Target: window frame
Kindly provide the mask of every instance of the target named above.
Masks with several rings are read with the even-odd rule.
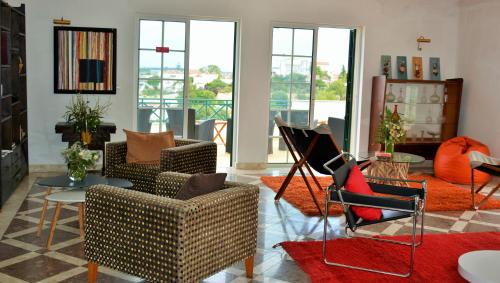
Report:
[[[274,28],[310,29],[314,29],[313,38],[313,55],[311,85],[311,90],[310,105],[315,105],[316,97],[316,82],[318,31],[321,28],[332,28],[354,30],[354,42],[348,42],[353,49],[352,56],[350,62],[354,70],[351,73],[351,87],[350,100],[345,102],[350,104],[350,109],[346,109],[346,113],[349,112],[350,125],[348,125],[348,136],[350,140],[348,146],[351,153],[356,155],[360,151],[361,123],[361,106],[363,78],[364,43],[365,31],[365,27],[361,26],[355,26],[327,24],[293,23],[289,22],[272,22],[270,25],[269,40],[270,38],[270,53],[269,74],[272,74],[273,42]],[[267,157],[267,165],[277,167],[292,164],[282,162],[270,163]],[[310,107],[309,112],[309,126],[314,117],[314,107]],[[271,99],[271,87],[272,79],[270,79],[269,90],[269,99]],[[268,115],[270,110],[270,100],[268,106]]]

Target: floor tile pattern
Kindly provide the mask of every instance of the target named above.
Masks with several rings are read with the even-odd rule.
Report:
[[[10,283],[27,282],[86,282],[86,262],[83,252],[83,244],[79,237],[77,210],[76,205],[65,205],[61,212],[51,250],[46,249],[49,225],[55,206],[50,204],[42,236],[37,238],[36,229],[40,215],[45,189],[32,184],[36,178],[47,174],[32,174],[27,181],[20,185],[29,188],[20,188],[16,194],[27,193],[26,197],[16,195],[13,200],[19,199],[18,205],[8,203],[0,213],[1,218],[0,229],[0,282]],[[254,280],[247,280],[244,274],[244,263],[239,263],[205,280],[205,282],[309,282],[307,276],[281,248],[273,248],[273,245],[283,241],[296,241],[321,239],[323,228],[322,218],[316,217],[307,217],[285,201],[274,202],[274,192],[264,186],[259,180],[259,176],[284,174],[276,169],[254,172],[238,171],[230,172],[229,180],[256,184],[260,186],[258,241],[258,249],[255,259]],[[500,231],[500,210],[489,210],[487,211],[471,211],[427,213],[424,228],[426,233],[448,233],[486,231]],[[384,223],[357,231],[361,234],[372,235],[376,234],[391,235],[409,234],[412,224],[404,219],[388,223]],[[98,278],[99,282],[142,282],[142,280],[110,269],[100,267]],[[339,237],[343,235],[344,217],[332,217],[329,223],[329,237]],[[8,228],[2,230],[3,225]],[[12,213],[12,208],[17,211]],[[9,215],[13,216],[6,220]]]

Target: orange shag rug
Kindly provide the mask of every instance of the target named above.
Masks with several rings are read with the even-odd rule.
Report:
[[[469,188],[462,188],[427,174],[420,175],[410,175],[409,178],[419,180],[423,178],[427,181],[427,196],[426,211],[430,212],[435,211],[463,211],[472,209],[471,196]],[[306,215],[311,216],[318,216],[320,215],[311,197],[304,181],[301,176],[294,176],[282,197],[287,201]],[[286,176],[264,176],[260,178],[264,184],[277,193]],[[325,191],[317,188],[311,177],[307,178],[317,199],[323,211],[324,210],[325,200]],[[490,198],[487,202],[481,206],[481,210],[490,209],[500,209],[500,200]],[[332,183],[331,177],[316,177],[321,185],[324,189]],[[342,213],[340,205],[336,204],[330,207],[330,214],[337,215]],[[477,203],[485,197],[480,194],[476,198]]]

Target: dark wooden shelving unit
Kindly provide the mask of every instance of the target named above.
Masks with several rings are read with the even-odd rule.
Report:
[[[0,172],[0,209],[15,190],[21,181],[28,173],[28,138],[27,133],[28,121],[26,81],[26,53],[25,30],[25,6],[24,4],[19,7],[11,7],[5,2],[1,0],[0,15],[0,92],[0,145],[1,149]]]

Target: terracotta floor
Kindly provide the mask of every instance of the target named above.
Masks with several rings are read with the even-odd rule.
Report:
[[[86,270],[82,244],[79,235],[76,206],[70,205],[65,206],[61,213],[51,251],[45,249],[50,221],[46,222],[41,238],[36,236],[36,226],[38,222],[45,190],[33,184],[36,178],[52,174],[32,174],[25,179],[16,192],[9,200],[0,213],[0,282],[10,283],[23,282],[86,282]],[[309,282],[308,278],[287,254],[279,248],[273,249],[273,245],[282,241],[292,240],[294,241],[320,239],[322,235],[322,220],[317,217],[306,217],[283,200],[276,204],[273,199],[274,193],[260,183],[259,176],[266,175],[283,175],[287,171],[283,169],[270,169],[261,171],[230,171],[229,180],[257,184],[261,187],[259,209],[258,248],[255,263],[255,279],[249,281],[244,276],[244,263],[239,263],[205,280],[204,282]],[[425,228],[426,233],[446,233],[484,231],[500,231],[500,210],[488,211],[465,211],[434,213],[427,213]],[[405,221],[396,221],[389,223],[381,224],[366,230],[360,230],[361,233],[370,234],[380,233],[386,235],[408,234],[410,230],[410,224]],[[100,268],[98,278],[99,282],[143,282],[139,279],[106,268]],[[344,219],[340,217],[332,217],[330,236],[341,236]],[[50,220],[54,209],[52,205],[46,220]]]

